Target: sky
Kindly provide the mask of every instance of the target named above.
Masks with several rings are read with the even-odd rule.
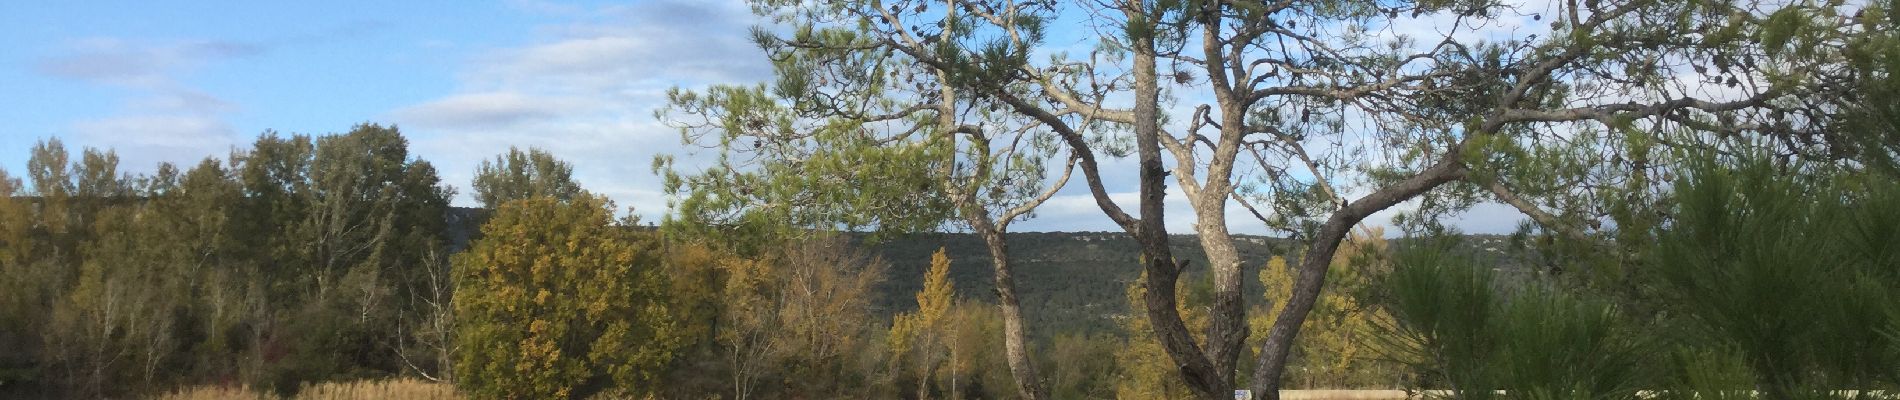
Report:
[[[0,3],[0,122],[0,169],[23,171],[31,145],[56,136],[75,152],[84,146],[115,149],[126,172],[150,172],[162,161],[189,165],[207,157],[226,158],[265,131],[307,134],[340,133],[365,122],[397,125],[411,141],[411,153],[436,165],[446,183],[459,189],[456,205],[473,206],[467,186],[478,163],[514,146],[543,148],[573,163],[580,184],[654,221],[665,212],[666,199],[650,167],[655,154],[695,154],[653,116],[668,88],[763,82],[771,77],[769,64],[747,39],[749,28],[764,23],[738,0],[659,0],[624,2],[533,0],[492,1],[349,1],[316,2],[98,1]],[[1099,211],[1081,184],[1072,184],[1038,211],[1038,218],[1011,226],[1016,231],[1118,231]],[[1485,203],[1449,222],[1470,233],[1506,233],[1523,219],[1506,206]],[[1171,232],[1191,233],[1193,217],[1176,191],[1168,211]],[[1133,209],[1134,181],[1111,176],[1107,188]],[[1228,226],[1237,233],[1268,233],[1237,207]],[[1131,160],[1110,160],[1103,170],[1133,170]],[[1369,220],[1378,225],[1391,216],[1388,211]]]

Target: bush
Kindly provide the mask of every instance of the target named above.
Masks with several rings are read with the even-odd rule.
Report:
[[[597,197],[580,196],[568,201],[547,198],[512,201],[501,206],[482,230],[483,238],[454,260],[458,280],[455,292],[459,347],[456,363],[462,389],[477,398],[580,398],[612,389],[640,393],[666,363],[679,342],[673,320],[661,295],[664,286],[650,242],[639,240],[631,230],[614,222],[610,203]]]

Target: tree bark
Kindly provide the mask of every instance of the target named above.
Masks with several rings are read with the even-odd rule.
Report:
[[[1225,222],[1225,202],[1223,197],[1218,205],[1210,205],[1196,210],[1198,228],[1196,232],[1208,262],[1213,280],[1213,296],[1209,311],[1209,324],[1206,328],[1207,355],[1216,372],[1220,373],[1219,380],[1226,387],[1233,387],[1240,350],[1245,344],[1247,333],[1243,293],[1244,282],[1241,261]]]

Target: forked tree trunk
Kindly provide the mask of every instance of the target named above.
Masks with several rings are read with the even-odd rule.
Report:
[[[1177,367],[1184,380],[1197,397],[1205,399],[1221,399],[1231,395],[1230,373],[1222,374],[1203,352],[1180,316],[1175,294],[1182,267],[1172,255],[1165,226],[1165,199],[1168,174],[1161,162],[1159,108],[1159,90],[1153,37],[1144,35],[1133,38],[1133,70],[1135,98],[1133,127],[1140,167],[1139,216],[1131,233],[1143,249],[1143,262],[1148,279],[1145,283],[1144,303],[1154,334]]]

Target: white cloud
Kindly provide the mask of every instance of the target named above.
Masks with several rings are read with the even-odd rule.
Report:
[[[631,5],[589,9],[541,1],[517,1],[515,7],[567,19],[564,23],[539,28],[542,38],[519,47],[495,49],[473,58],[459,73],[460,86],[454,94],[391,111],[388,116],[410,135],[419,154],[440,166],[445,182],[465,187],[478,163],[512,147],[540,147],[575,165],[575,176],[587,189],[608,195],[624,207],[630,205],[649,220],[656,220],[666,209],[658,179],[649,170],[651,158],[662,153],[678,154],[690,150],[679,144],[676,131],[657,122],[651,113],[664,105],[663,91],[672,87],[696,88],[718,83],[747,84],[769,79],[769,63],[747,39],[750,26],[759,21],[738,1],[701,2],[678,0],[662,0]],[[472,203],[465,195],[457,204]]]
[[[46,75],[95,83],[135,87],[155,87],[172,85],[176,74],[191,71],[209,62],[261,53],[265,48],[254,44],[224,41],[186,41],[162,43],[137,42],[118,38],[92,38],[70,42],[68,54],[40,61],[36,66],[37,71]]]
[[[588,102],[577,99],[532,95],[515,92],[487,92],[458,94],[393,111],[392,116],[397,120],[427,126],[451,129],[473,127],[506,127],[529,121],[542,120],[559,116],[569,111],[588,108]]]
[[[121,156],[121,169],[143,171],[155,168],[158,163],[165,162],[187,165],[207,155],[217,155],[235,144],[236,131],[231,125],[214,116],[198,115],[132,114],[76,122],[70,128],[77,143],[96,146],[109,145]]]
[[[686,82],[753,82],[769,77],[769,66],[746,36],[756,18],[742,5],[732,1],[698,2],[665,0],[599,9],[572,22],[541,29],[549,37],[534,45],[498,50],[479,58],[463,76],[465,87],[476,90],[516,90],[603,95],[619,94],[631,88],[674,85]]]
[[[211,64],[263,52],[265,47],[247,43],[207,40],[167,41],[138,41],[116,38],[91,38],[68,43],[67,53],[42,60],[36,66],[36,71],[49,76],[117,89],[123,91],[120,109],[104,116],[71,122],[66,132],[74,145],[114,149],[122,156],[121,169],[137,172],[150,171],[160,162],[190,163],[208,155],[220,155],[235,143],[236,131],[223,117],[238,110],[237,105],[183,83],[180,78]]]

